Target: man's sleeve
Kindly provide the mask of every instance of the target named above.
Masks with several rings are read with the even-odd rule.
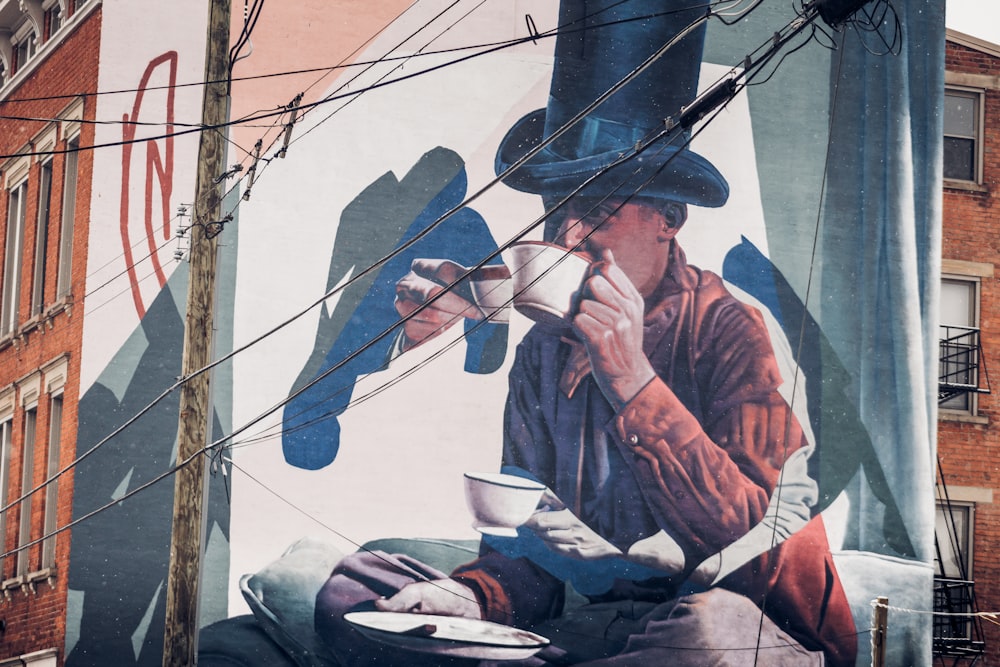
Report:
[[[698,397],[700,421],[660,376],[655,379],[618,412],[612,428],[660,526],[680,544],[691,567],[744,535],[764,517],[783,464],[790,454],[806,444],[801,428],[777,389],[781,381],[766,329],[757,313],[729,299],[701,319],[690,354],[693,361],[691,375]]]
[[[565,584],[524,558],[511,559],[483,545],[483,553],[479,559],[457,569],[450,575],[455,579],[469,586],[475,592],[485,620],[521,627],[528,627],[543,620],[553,617],[561,612],[565,597]]]

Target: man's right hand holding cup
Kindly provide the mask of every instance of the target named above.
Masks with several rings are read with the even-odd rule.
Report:
[[[395,308],[404,320],[404,332],[403,351],[407,350],[435,337],[452,325],[464,318],[483,320],[485,314],[475,305],[467,276],[468,269],[453,261],[444,259],[415,259],[411,265],[411,270],[396,283]]]

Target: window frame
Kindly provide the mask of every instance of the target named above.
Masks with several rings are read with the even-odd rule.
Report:
[[[967,325],[952,324],[952,326],[967,326],[979,330],[981,291],[981,282],[978,277],[972,276],[948,274],[942,273],[940,280],[942,284],[946,281],[965,283],[972,292],[970,299],[972,306],[972,311],[970,315],[971,323]],[[939,404],[939,412],[950,414],[976,416],[978,412],[977,392],[970,392],[964,395],[966,404],[962,406]],[[940,327],[949,326],[943,322],[939,322]]]
[[[969,500],[944,499],[938,498],[935,504],[935,534],[937,538],[937,513],[943,510],[945,514],[945,520],[949,518],[948,513],[957,510],[964,514],[965,526],[964,535],[955,537],[961,543],[957,546],[965,551],[959,555],[953,552],[954,560],[958,561],[960,556],[963,562],[957,563],[960,569],[964,568],[964,573],[960,572],[954,575],[944,573],[939,570],[939,559],[935,553],[935,576],[943,576],[948,578],[972,581],[975,555],[975,518],[976,502]],[[954,550],[955,545],[949,540],[946,545],[938,544],[939,549],[947,548]]]
[[[59,0],[46,0],[42,3],[43,21],[43,43],[49,41],[52,37],[58,33],[68,18],[63,10],[62,2]]]
[[[945,97],[950,95],[975,99],[973,105],[974,110],[973,119],[974,126],[972,139],[973,143],[973,179],[957,178],[944,173],[944,165],[942,165],[942,173],[944,181],[963,184],[970,184],[981,186],[984,181],[983,167],[984,163],[984,146],[985,90],[977,87],[952,84],[945,84]],[[963,135],[954,135],[943,132],[943,139],[953,138],[970,138]],[[945,114],[948,106],[945,105]]]
[[[5,190],[7,194],[7,211],[3,241],[3,263],[0,269],[0,339],[15,335],[20,326],[20,293],[24,270],[24,238],[27,221],[28,195],[28,176],[26,172],[23,177],[16,180]],[[19,214],[15,224],[13,220],[12,194],[19,190],[17,197]],[[12,226],[15,233],[15,246],[10,245]]]
[[[934,599],[934,610],[946,614],[945,622],[935,622],[934,638],[969,640],[973,638],[974,629],[971,617],[964,619],[954,614],[968,614],[974,611],[971,592],[974,585],[975,525],[975,513],[976,505],[974,501],[937,498],[935,505],[935,543],[937,547],[934,559],[935,594]],[[959,531],[957,525],[953,534],[951,526],[947,527],[947,544],[942,544],[938,529],[938,520],[941,516],[945,522],[952,522],[955,510],[962,516],[963,530]],[[955,573],[945,572],[938,554],[944,553],[946,549],[951,553],[952,559],[959,571]],[[956,554],[956,545],[960,551]]]
[[[39,163],[38,180],[38,195],[37,200],[34,259],[31,282],[29,319],[41,315],[46,306],[45,289],[48,272],[48,245],[50,236],[51,214],[52,210],[54,170],[54,160],[50,158]]]
[[[964,261],[943,258],[939,285],[946,280],[959,281],[971,283],[974,289],[973,300],[972,327],[980,328],[982,308],[982,280],[994,277],[994,265],[989,263]],[[938,416],[940,420],[985,422],[985,418],[979,414],[979,394],[971,391],[968,395],[968,404],[964,407],[953,407],[938,405]],[[939,313],[939,327],[944,324]]]
[[[12,76],[16,76],[37,55],[40,44],[36,29],[31,19],[26,19],[14,30],[11,39],[13,60],[11,64]]]
[[[15,576],[20,577],[26,577],[32,571],[31,562],[31,547],[25,548],[32,540],[32,506],[33,494],[28,493],[34,486],[34,464],[37,445],[38,417],[38,405],[36,401],[25,406],[22,413],[21,484],[21,494],[23,498],[20,503],[18,515],[18,537]]]
[[[43,527],[42,531],[41,560],[40,566],[42,571],[56,567],[56,546],[58,522],[58,491],[59,485],[57,475],[60,469],[60,461],[64,407],[63,393],[61,389],[57,392],[51,393],[49,398],[46,474],[47,485],[44,494]]]
[[[13,429],[14,421],[13,406],[0,412],[0,503],[5,507],[9,501],[8,497],[11,484],[10,473],[13,445]],[[0,549],[6,553],[6,534],[9,512],[1,512],[0,517]],[[5,561],[0,557],[0,579],[3,579]]]
[[[63,163],[63,172],[59,229],[59,243],[56,267],[56,302],[64,299],[72,293],[72,268],[76,207],[79,182],[79,131],[64,139],[66,151]]]

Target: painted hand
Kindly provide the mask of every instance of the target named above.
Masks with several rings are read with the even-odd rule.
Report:
[[[535,533],[550,549],[559,554],[581,560],[592,560],[623,555],[621,551],[588,526],[574,514],[550,491],[546,490],[540,505],[544,508],[534,513],[524,525]]]
[[[484,315],[473,302],[467,283],[459,283],[450,289],[446,288],[461,277],[468,270],[457,263],[442,259],[417,259],[412,262],[410,272],[397,282],[395,304],[396,311],[405,319],[404,328],[405,336],[404,349],[408,349],[433,338],[463,318],[482,319]],[[432,302],[424,306],[432,298]]]
[[[584,286],[583,298],[578,312],[573,321],[574,331],[587,347],[595,379],[607,398],[618,407],[628,402],[656,375],[643,350],[643,321],[645,306],[644,299],[615,261],[610,250],[605,250]]]
[[[672,574],[683,571],[686,560],[684,553],[679,545],[669,534],[661,530],[655,534],[633,544],[628,549],[626,557],[629,561],[640,564]]]
[[[403,587],[400,591],[390,598],[375,600],[375,607],[381,611],[389,611],[444,615],[480,619],[482,614],[474,592],[466,585],[452,579],[440,579],[435,581],[414,582]]]

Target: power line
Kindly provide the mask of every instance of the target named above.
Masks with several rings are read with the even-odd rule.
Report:
[[[227,69],[227,91],[231,89],[232,79],[232,72],[236,62],[252,54],[252,43],[250,39],[251,34],[256,26],[257,21],[263,8],[263,4],[264,0],[254,0],[253,6],[248,9],[247,0],[244,0],[244,24],[240,36],[235,44],[229,49],[228,59],[229,63]],[[248,43],[250,44],[251,50],[246,56],[239,56],[243,46]]]
[[[544,37],[554,37],[556,32],[552,31],[548,34],[536,34],[523,38],[513,39],[462,57],[389,80],[383,80],[356,91],[326,97],[320,100],[303,104],[298,108],[303,112],[327,103],[356,96],[363,93],[412,79],[427,74],[482,56]],[[55,149],[47,151],[32,151],[0,155],[0,159],[27,156],[40,156],[60,154],[120,146],[184,135],[205,130],[218,129],[283,115],[287,109],[282,109],[260,113],[237,121],[229,121],[212,125],[192,124],[185,129],[154,136],[82,146],[71,149]],[[586,29],[597,29],[620,23],[643,20],[662,14],[675,13],[668,11],[641,17],[636,17],[592,26]],[[700,21],[712,15],[710,11]]]
[[[291,324],[330,298],[402,252],[443,222],[458,210],[491,187],[559,136],[558,131],[547,140],[542,142],[485,187],[431,223],[426,229],[398,247],[366,269],[353,276],[346,283],[334,287],[309,306],[262,334],[191,374],[178,380],[137,413],[51,477],[30,491],[0,508],[0,513],[4,512],[53,482],[87,458],[114,437],[118,435],[184,383],[225,362]],[[210,448],[220,444],[260,421],[352,359],[366,349],[388,335],[391,329],[386,329],[349,357],[342,361],[254,420],[247,426],[214,443]],[[562,200],[552,211],[556,210],[578,192],[606,171],[639,154],[635,153],[621,157],[603,170],[593,175]],[[409,317],[415,316],[430,306],[459,281],[456,281],[418,307]],[[522,237],[544,222],[548,212],[531,223],[516,238]],[[560,128],[564,132],[583,115],[597,106],[597,101]],[[639,73],[641,69],[631,73],[598,100],[605,99],[615,90]],[[500,249],[489,255],[472,269],[477,269],[500,254]],[[683,36],[684,32],[659,50],[663,52]],[[705,19],[701,18],[689,26],[688,31]]]
[[[403,44],[421,31],[432,23],[436,19],[441,17],[444,13],[458,4],[458,0],[456,0],[447,8],[438,14],[430,20],[424,23],[420,28],[413,32],[399,43],[397,46],[390,50],[390,52],[396,48]],[[352,101],[357,99],[362,94],[366,91],[363,90],[358,92],[356,96],[351,98],[347,103],[337,109],[321,121],[311,128],[304,134],[307,134],[324,122],[341,110],[348,104]],[[470,13],[482,5],[482,1],[478,5],[464,14],[463,16],[458,19],[436,36],[432,38],[428,45],[437,39],[443,34],[448,31],[452,28],[460,21],[467,17]],[[123,272],[112,278],[109,281],[88,293],[89,294],[96,291],[105,286],[124,273],[129,272],[131,268],[135,266],[143,260],[136,261],[138,262],[133,262],[132,267],[127,267]],[[249,155],[249,152],[244,149],[234,142],[230,141],[232,143]],[[124,290],[115,296],[120,296],[128,293],[128,290]],[[350,81],[348,81],[337,90],[341,90],[348,85],[349,85]],[[166,242],[157,249],[161,249],[166,246]],[[102,304],[102,305],[95,308],[91,311],[96,310],[106,304]],[[145,259],[151,257],[154,253],[150,253]],[[277,122],[271,126],[272,127],[277,127]],[[302,134],[296,141],[306,135]],[[420,55],[420,51],[418,51],[416,55]],[[259,0],[255,0],[255,7],[257,2]],[[380,81],[386,77],[383,76],[380,80]],[[628,0],[622,0],[622,2],[626,2]],[[604,11],[611,8],[606,8]],[[409,58],[413,56],[406,56]],[[381,62],[379,61],[372,61],[375,62]],[[609,24],[603,24],[606,25],[611,25]],[[387,74],[385,76],[388,76],[388,72]],[[178,123],[174,123],[175,125]]]
[[[57,479],[77,465],[155,406],[183,383],[225,362],[292,323],[368,274],[381,267],[391,259],[415,244],[461,209],[479,197],[567,131],[582,118],[647,68],[653,62],[687,34],[711,15],[706,15],[695,20],[655,52],[641,65],[626,76],[505,170],[459,204],[440,216],[423,230],[371,265],[353,276],[346,283],[334,287],[312,304],[259,336],[188,376],[177,381],[122,425],[114,430],[50,478],[0,509],[4,512]],[[586,180],[551,210],[556,211],[573,196],[602,174],[603,169]],[[631,153],[626,154],[607,166],[605,170],[613,168],[649,148],[651,142]],[[341,362],[285,400],[290,400],[349,361],[351,357]],[[547,212],[522,231],[518,238],[522,237],[542,223],[551,212]],[[415,316],[434,303],[445,292],[443,291],[417,308],[410,316]],[[357,352],[354,356],[388,335],[389,330],[385,330]],[[499,249],[472,268],[477,269],[500,254]]]
[[[161,401],[175,389],[183,383],[200,374],[232,358],[237,354],[245,350],[268,337],[310,311],[315,307],[325,302],[331,296],[342,290],[367,273],[384,264],[390,258],[394,256],[410,245],[408,243],[395,250],[390,255],[371,266],[352,278],[347,284],[336,287],[328,292],[321,298],[304,310],[288,319],[265,333],[210,364],[186,377],[179,380],[162,393],[147,406],[141,410],[119,427],[93,446],[87,451],[43,483],[2,508],[0,508],[0,512],[6,511],[34,493],[43,488],[70,470],[112,438],[118,435]],[[294,394],[281,402],[276,406],[263,413],[246,425],[235,431],[229,435],[206,447],[204,451],[214,448],[231,439],[235,436],[256,424],[285,405],[290,400],[299,394]],[[543,223],[545,219],[572,197],[578,191],[584,187],[593,179],[600,175],[600,173],[593,175],[590,180],[586,181],[556,206],[534,222],[519,235],[514,238],[518,239],[532,229]],[[411,317],[420,312],[424,308],[430,305],[438,297],[433,297],[412,314]],[[512,166],[511,169],[515,169],[535,153],[530,153]],[[439,224],[457,209],[453,209],[433,223],[432,226]],[[623,161],[631,158],[638,153],[626,156],[609,166],[608,169],[618,165]],[[462,207],[484,192],[486,188],[484,188],[461,204]],[[642,70],[637,70],[620,82],[622,85]],[[491,187],[509,172],[505,172],[486,187]],[[500,253],[499,249],[482,262],[482,265]],[[346,360],[322,376],[316,380],[321,379],[334,370],[342,366]],[[543,143],[535,150],[541,150],[547,143]],[[398,327],[406,319],[402,319],[394,326]],[[689,30],[704,18],[700,19],[687,29]],[[124,496],[114,503],[108,504],[111,506],[124,499]],[[594,107],[590,107],[583,113],[588,113]],[[576,120],[572,119],[563,129],[569,126],[569,124]],[[381,337],[383,337],[391,330],[386,330]],[[80,521],[74,521],[72,525],[76,525]],[[163,477],[161,477],[151,482],[154,483]],[[455,283],[449,286],[446,289],[453,287]],[[152,483],[145,485],[142,489],[147,487]],[[131,491],[126,497],[133,495]],[[548,140],[554,140],[555,135]],[[179,465],[186,465],[186,461]],[[459,279],[461,279],[468,276],[464,276]]]
[[[300,139],[324,122],[329,119],[333,115],[344,108],[345,104],[333,112],[328,116],[312,127],[305,133],[299,136],[296,140]],[[460,21],[469,15],[473,11],[483,4],[481,3],[478,5],[458,19],[453,23],[449,26],[436,37],[431,40],[432,41],[452,28]],[[440,17],[447,9],[441,12],[430,21],[426,22],[420,29],[414,32],[400,43],[400,44],[404,43],[410,39],[414,35],[419,33],[423,28],[428,26],[435,19]],[[747,14],[755,8],[759,2],[748,9],[742,11],[739,17],[740,19]],[[360,91],[357,91],[356,96],[351,98],[347,103],[348,104],[359,96],[364,93],[368,89],[364,89]],[[594,29],[594,27],[605,27],[614,23],[618,23],[623,21],[618,21],[614,22],[610,22],[601,24],[588,29]],[[243,149],[233,142],[231,142],[242,150],[249,155],[249,152]],[[342,86],[337,90],[340,90],[351,82],[349,81]],[[555,31],[547,31],[548,33],[553,34],[560,29],[557,28]],[[455,2],[447,8],[449,9],[457,4],[457,0]],[[611,8],[606,8],[601,11],[606,11]],[[626,19],[630,21],[636,19]],[[416,55],[421,55],[419,51]],[[381,62],[381,60],[377,61],[372,62]],[[276,125],[272,125],[272,127],[276,127]],[[591,19],[592,17],[586,17]],[[413,56],[407,56],[408,58]],[[388,76],[388,72],[387,74],[384,76]],[[665,13],[670,13],[668,12],[662,12]],[[624,2],[628,0],[623,0]],[[596,15],[597,13],[593,14]]]
[[[559,202],[504,243],[458,276],[449,284],[443,285],[440,293],[431,297],[411,314],[392,324],[286,399],[286,404],[366,351],[449,292],[457,285],[485,266],[542,224],[581,191],[602,175],[622,164],[635,158],[653,146],[658,147],[654,157],[660,154],[682,135],[676,134],[656,146],[662,135],[656,134],[633,152],[624,155],[610,165],[601,169],[583,182]],[[406,371],[403,375],[389,380],[357,399],[349,401],[344,410],[371,398],[415,372],[456,345],[464,338],[464,334],[454,339],[446,347],[421,364]],[[674,154],[641,184],[625,196],[623,200],[606,218],[595,225],[571,250],[577,250],[626,202],[638,194],[664,170],[678,154]],[[346,391],[352,390],[356,386],[352,383],[343,386],[304,409],[299,415],[318,406]],[[331,411],[307,422],[288,429],[281,429],[280,434],[294,431],[337,416],[339,412]],[[723,109],[718,109],[706,124],[685,139],[682,148],[686,148]],[[603,201],[615,196],[627,180],[626,179],[600,201],[594,204],[590,211],[596,210]],[[458,317],[435,330],[431,337],[436,336],[462,318]],[[527,289],[553,269],[548,269],[523,289]],[[473,331],[485,324],[485,319],[474,326]],[[507,305],[513,302],[515,294]],[[562,257],[556,264],[563,262]]]
[[[440,55],[475,49],[521,43],[523,40],[516,38],[511,40],[505,40],[427,51],[422,53],[397,56],[386,56],[375,60],[353,61],[349,63],[342,62],[335,65],[320,66],[293,70],[285,70],[241,77],[231,77],[223,80],[227,82],[239,82],[323,72],[329,73],[338,69],[345,69],[353,67],[364,67],[377,64],[420,57]],[[26,103],[44,101],[136,93],[141,90],[146,91],[168,90],[190,87],[201,87],[222,81],[201,81],[159,86],[152,86],[141,89],[133,88],[126,88],[101,91],[84,91],[43,96],[21,97],[13,97],[0,100],[0,106],[9,103]],[[354,53],[412,9],[412,3],[400,14],[364,42]],[[706,7],[735,1],[733,0],[714,0],[705,4]],[[543,33],[535,36],[555,36]],[[630,0],[621,0],[620,4]]]
[[[450,10],[459,4],[460,0],[455,0],[417,29],[406,36],[388,51],[391,53],[413,38]],[[403,60],[404,63],[409,61],[413,56],[420,56],[422,49],[437,40],[440,36],[481,6],[485,0],[481,0],[474,8],[458,19],[450,26],[430,40],[414,54],[406,56]],[[303,134],[296,138],[296,142],[310,133],[359,97],[357,96],[349,99],[342,105],[311,127]],[[344,89],[377,64],[387,61],[382,59],[376,61],[357,74],[340,85],[334,92],[325,99],[329,99],[334,94]],[[384,81],[393,71],[399,70],[400,65],[376,79],[376,83]]]

